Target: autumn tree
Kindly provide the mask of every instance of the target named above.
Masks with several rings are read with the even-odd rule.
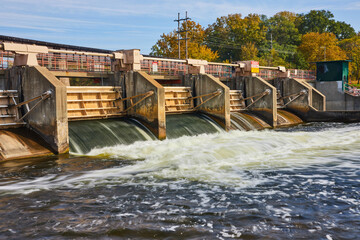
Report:
[[[266,27],[262,23],[260,16],[256,14],[250,14],[244,18],[242,18],[241,14],[229,14],[231,15],[219,17],[211,26],[210,24],[206,31],[207,35],[206,40],[206,44],[214,51],[219,53],[220,60],[248,60],[242,58],[248,55],[242,51],[247,51],[247,49],[250,45],[246,48],[246,44],[252,44],[257,49],[266,39]]]
[[[307,62],[325,61],[336,60],[342,60],[346,59],[346,53],[338,45],[338,41],[336,37],[333,33],[317,33],[314,32],[303,35],[301,44],[298,49],[304,56]]]
[[[258,56],[258,50],[255,45],[255,44],[250,42],[241,46],[240,51],[241,49],[241,54],[240,58],[243,60],[257,60]]]
[[[349,71],[350,75],[351,78],[358,81],[358,85],[360,82],[360,36],[357,36],[352,38],[341,41],[339,45],[346,52],[348,59],[352,60],[352,62],[350,62],[350,67]]]
[[[188,58],[199,59],[210,61],[214,61],[218,58],[218,54],[212,50],[204,44],[205,35],[205,31],[201,25],[193,21],[188,21],[182,23],[180,30],[180,38],[184,39],[186,36],[184,30],[187,29],[188,33],[187,37],[189,38],[188,43]],[[157,42],[152,48],[151,55],[158,56],[174,58],[178,58],[178,36],[176,30],[167,34],[162,34],[160,39]],[[180,48],[181,58],[185,58],[185,42],[181,41]]]

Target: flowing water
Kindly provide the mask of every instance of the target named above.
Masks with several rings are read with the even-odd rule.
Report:
[[[163,141],[153,140],[104,147],[97,145],[86,155],[4,162],[0,167],[0,239],[212,239],[359,239],[360,233],[360,124],[340,124],[318,123],[277,130],[216,132],[194,136],[184,136]]]

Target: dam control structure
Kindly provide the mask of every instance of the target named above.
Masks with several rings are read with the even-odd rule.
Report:
[[[221,128],[223,132],[236,129],[249,130],[290,126],[307,121],[324,121],[341,120],[338,113],[327,114],[326,109],[326,97],[303,79],[296,74],[282,67],[263,67],[253,60],[233,63],[216,63],[193,59],[168,59],[151,56],[143,56],[138,49],[113,51],[86,48],[13,38],[2,36],[0,46],[0,160],[5,160],[65,153],[72,152],[82,154],[89,152],[92,148],[120,144],[125,144],[141,140],[174,138],[178,136],[211,132]],[[272,77],[265,79],[259,75],[262,70],[271,73]],[[352,122],[360,119],[358,113],[352,113]]]

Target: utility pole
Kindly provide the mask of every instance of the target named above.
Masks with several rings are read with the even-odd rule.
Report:
[[[324,61],[326,61],[326,46],[321,46],[320,49],[324,49]]]
[[[180,43],[180,13],[178,13],[178,19],[173,21],[177,21],[178,23],[178,32],[177,30],[178,38],[178,56],[179,60],[181,58]]]
[[[181,40],[185,40],[185,57],[187,60],[188,56],[188,48],[187,41],[189,38],[187,37],[187,33],[190,31],[187,28],[187,21],[192,19],[187,17],[187,12],[186,10],[186,14],[185,18],[181,19],[180,17],[180,13],[178,13],[178,18],[173,21],[178,22],[178,31],[176,32],[178,35],[178,58],[181,59],[181,55],[180,42]],[[183,21],[185,21],[185,30],[181,31],[180,30],[180,23]],[[181,33],[184,32],[185,32],[185,38],[181,38]]]
[[[185,53],[186,59],[188,59],[188,43],[187,45],[188,41],[187,43],[188,38],[187,35],[188,37],[187,33],[188,35],[187,24],[188,15],[187,17],[187,12],[186,10],[185,21],[185,44],[186,48]]]

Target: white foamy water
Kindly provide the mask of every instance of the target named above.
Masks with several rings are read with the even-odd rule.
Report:
[[[339,167],[345,167],[339,157],[352,159],[360,155],[360,130],[358,126],[349,127],[337,128],[314,132],[279,132],[270,130],[266,131],[233,131],[229,133],[221,133],[209,135],[204,134],[194,137],[183,137],[176,139],[161,141],[155,141],[137,142],[131,145],[121,145],[92,150],[88,155],[100,158],[105,156],[110,158],[134,160],[133,164],[122,167],[110,168],[85,172],[80,175],[47,176],[40,178],[21,182],[9,183],[0,187],[0,193],[27,193],[38,190],[65,187],[75,188],[84,187],[92,187],[98,184],[164,184],[164,182],[188,182],[193,181],[211,184],[239,187],[252,187],[270,180],[256,172],[274,169],[282,169],[295,170],[299,168],[306,168],[316,165],[334,164]],[[347,161],[346,168],[359,169],[360,165]]]

